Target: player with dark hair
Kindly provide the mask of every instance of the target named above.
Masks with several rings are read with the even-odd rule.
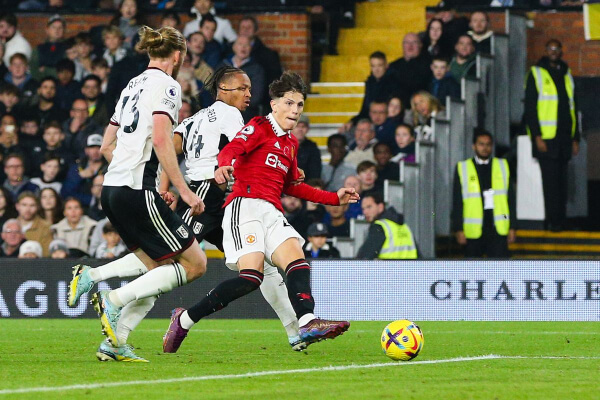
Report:
[[[295,127],[302,113],[307,89],[300,76],[294,73],[287,72],[269,86],[272,112],[265,117],[254,117],[218,155],[219,167],[215,172],[215,181],[219,184],[227,183],[234,171],[235,160],[235,181],[232,192],[226,200],[223,224],[224,237],[223,243],[228,267],[239,271],[239,277],[225,281],[210,291],[204,299],[188,310],[179,307],[173,311],[170,325],[164,337],[163,348],[164,352],[176,352],[192,326],[201,319],[223,308],[233,301],[259,288],[264,278],[263,267],[265,260],[283,269],[287,275],[288,295],[300,324],[299,338],[309,344],[325,339],[337,337],[350,327],[347,321],[331,321],[319,319],[314,316],[314,300],[311,293],[310,280],[310,268],[302,250],[303,239],[287,221],[283,215],[280,198],[283,193],[322,204],[339,205],[358,201],[359,197],[352,188],[342,188],[336,193],[315,189],[303,183],[295,184],[299,176],[297,165],[298,140],[289,132]]]

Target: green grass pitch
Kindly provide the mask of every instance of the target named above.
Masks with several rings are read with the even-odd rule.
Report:
[[[102,339],[99,320],[15,320],[0,322],[0,399],[196,399],[537,399],[600,399],[600,324],[596,322],[418,322],[426,338],[423,352],[412,362],[393,362],[382,355],[379,337],[387,322],[353,322],[348,332],[339,338],[315,344],[303,353],[292,352],[278,320],[204,320],[193,329],[177,354],[162,354],[162,336],[168,324],[168,320],[145,320],[129,338],[138,354],[149,359],[151,363],[99,363],[94,353]],[[30,391],[40,387],[47,391]],[[64,386],[81,385],[78,389]],[[99,385],[115,384],[109,388]]]

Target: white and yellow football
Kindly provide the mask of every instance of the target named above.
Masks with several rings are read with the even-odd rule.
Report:
[[[420,328],[413,322],[406,320],[399,320],[389,323],[383,330],[381,337],[381,344],[384,354],[390,358],[397,361],[408,361],[414,359],[423,348],[424,341],[424,337]]]

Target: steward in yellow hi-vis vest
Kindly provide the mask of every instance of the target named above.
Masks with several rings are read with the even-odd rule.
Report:
[[[416,243],[410,227],[404,223],[404,216],[400,214],[392,207],[386,209],[381,193],[367,194],[362,200],[361,205],[365,219],[371,223],[368,234],[357,255],[357,259],[385,259],[390,260],[415,259],[419,256]]]
[[[574,79],[568,66],[562,59],[562,46],[559,41],[554,39],[547,42],[545,55],[536,65],[532,66],[527,76],[525,88],[525,119],[526,129],[532,140],[532,156],[538,159],[542,175],[546,216],[546,228],[556,231],[562,230],[566,217],[567,185],[567,165],[570,158],[578,153],[580,136],[577,122],[576,91]]]
[[[476,132],[473,146],[475,153],[474,158],[462,161],[457,164],[455,175],[452,216],[452,228],[456,232],[457,240],[460,244],[465,245],[465,256],[470,257],[481,257],[485,255],[495,258],[509,258],[508,244],[514,240],[515,232],[515,197],[510,178],[510,170],[506,159],[491,157],[493,145],[491,133],[481,130]]]

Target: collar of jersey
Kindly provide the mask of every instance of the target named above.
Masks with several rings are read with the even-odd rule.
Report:
[[[276,136],[280,137],[285,135],[289,132],[285,132],[279,125],[275,120],[271,113],[269,113],[266,117],[269,121],[271,124],[273,129],[276,134]]]

